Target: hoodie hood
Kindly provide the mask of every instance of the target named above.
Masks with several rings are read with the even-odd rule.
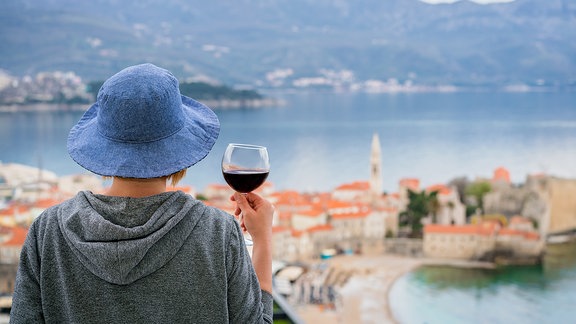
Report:
[[[180,191],[163,193],[155,196],[140,198],[116,197],[93,194],[87,191],[82,191],[63,208],[58,218],[59,226],[69,246],[83,265],[95,275],[108,282],[121,285],[129,284],[154,272],[162,267],[173,258],[182,246],[206,210],[206,206]]]

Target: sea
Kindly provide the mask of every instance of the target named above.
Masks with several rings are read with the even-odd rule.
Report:
[[[374,134],[378,135],[380,144],[383,187],[386,192],[396,192],[401,178],[418,178],[424,187],[463,177],[473,180],[477,178],[490,178],[497,167],[509,169],[512,182],[521,185],[530,174],[545,174],[565,178],[576,178],[576,92],[519,92],[386,93],[381,94],[313,92],[309,93],[271,93],[286,104],[272,107],[215,110],[221,122],[221,133],[213,149],[206,158],[190,168],[183,182],[201,192],[211,183],[225,184],[220,171],[221,157],[228,143],[247,143],[268,146],[272,170],[268,179],[277,190],[296,190],[302,192],[328,192],[342,184],[369,179],[371,144]],[[391,289],[390,298],[394,315],[403,323],[576,323],[576,262],[548,263],[542,266],[483,270],[425,267],[401,277]],[[45,109],[38,111],[0,112],[0,162],[5,163],[20,163],[43,168],[64,175],[86,172],[69,157],[66,150],[66,141],[70,128],[81,118],[84,108],[78,110],[56,111]],[[567,255],[576,255],[576,250],[567,249]]]
[[[546,254],[542,264],[535,266],[511,266],[492,269],[477,269],[431,266],[422,267],[399,278],[392,286],[389,293],[390,308],[394,317],[400,324],[426,324],[508,323],[539,324],[576,323],[576,242],[547,245]]]
[[[561,177],[576,178],[576,93],[539,93],[457,92],[453,93],[395,93],[391,94],[329,93],[287,93],[273,94],[286,103],[277,107],[215,110],[221,122],[221,131],[217,142],[208,156],[190,169],[184,183],[193,186],[199,193],[212,183],[225,183],[221,174],[221,157],[228,143],[248,143],[268,146],[271,163],[271,172],[268,179],[277,190],[295,190],[305,192],[329,191],[344,183],[369,179],[371,143],[374,134],[378,135],[381,146],[383,183],[385,192],[395,192],[401,178],[418,178],[423,186],[446,183],[455,178],[466,177],[471,180],[481,177],[490,178],[497,167],[509,169],[513,183],[523,183],[527,175],[543,173]],[[4,163],[21,163],[38,167],[63,175],[86,172],[67,155],[66,142],[69,130],[81,118],[84,108],[79,111],[50,111],[0,112],[0,161]]]

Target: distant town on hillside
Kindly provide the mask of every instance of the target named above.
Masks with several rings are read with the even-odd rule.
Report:
[[[19,107],[40,104],[63,106],[85,105],[94,102],[100,88],[105,81],[91,81],[86,83],[77,75],[73,72],[56,71],[39,73],[34,76],[29,76],[18,78],[0,74],[0,106],[11,106],[13,111]],[[180,83],[180,90],[182,94],[207,103],[212,107],[253,107],[265,105],[275,105],[276,102],[251,89],[234,89],[229,86],[198,81],[185,81]]]

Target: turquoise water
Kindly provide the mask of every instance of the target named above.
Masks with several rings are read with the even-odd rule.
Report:
[[[381,145],[384,190],[395,191],[400,178],[407,177],[419,177],[424,185],[444,183],[455,177],[490,177],[494,169],[500,166],[508,168],[515,183],[524,181],[527,174],[544,172],[564,177],[576,177],[576,93],[475,93],[369,94],[340,94],[315,93],[279,95],[288,102],[285,106],[261,109],[217,110],[222,126],[221,134],[212,152],[196,166],[189,170],[186,182],[200,190],[210,183],[224,183],[220,171],[220,159],[228,142],[254,143],[268,146],[272,168],[269,180],[279,189],[292,189],[304,191],[330,190],[343,183],[368,179],[370,172],[370,144],[373,133],[379,133]],[[68,131],[81,116],[81,112],[43,112],[39,113],[0,113],[0,161],[40,165],[61,175],[83,172],[68,156],[66,150],[66,139]]]
[[[543,266],[506,267],[493,270],[481,269],[469,269],[445,267],[423,267],[400,278],[392,287],[390,293],[391,306],[394,316],[402,323],[541,323],[576,323],[576,244],[550,247]]]

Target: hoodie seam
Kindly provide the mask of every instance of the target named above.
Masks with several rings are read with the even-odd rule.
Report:
[[[236,226],[232,226],[232,230],[228,229],[227,241],[225,246],[227,247],[226,256],[226,261],[227,263],[231,262],[230,258],[229,253],[232,253],[231,249],[232,235],[237,235],[238,230],[237,230]],[[237,271],[238,266],[238,262],[233,262],[231,272],[230,270],[228,281],[232,275]]]

